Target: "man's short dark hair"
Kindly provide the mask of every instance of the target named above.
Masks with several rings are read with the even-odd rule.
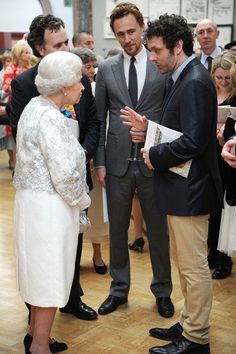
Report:
[[[143,15],[135,4],[127,2],[123,2],[119,4],[113,9],[113,10],[110,16],[110,26],[113,32],[114,32],[114,22],[115,20],[131,14],[135,17],[140,26],[143,26],[144,22]]]
[[[194,39],[193,34],[193,30],[187,23],[186,19],[182,16],[173,14],[169,15],[165,14],[160,16],[158,20],[150,21],[148,22],[148,26],[146,32],[146,39],[148,40],[155,36],[157,37],[161,37],[167,48],[173,53],[175,45],[178,40],[183,40],[183,49],[184,53],[188,56],[192,55],[193,51],[193,45]]]
[[[44,39],[45,30],[51,30],[51,32],[57,32],[61,27],[65,27],[64,23],[61,19],[56,17],[52,15],[40,15],[36,17],[35,17],[32,22],[30,26],[29,31],[27,38],[28,43],[32,49],[33,50],[33,54],[37,57],[41,57],[41,56],[35,47],[35,46],[39,45],[43,45]]]

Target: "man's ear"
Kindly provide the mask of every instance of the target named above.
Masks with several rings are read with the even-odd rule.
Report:
[[[181,50],[182,52],[183,46],[183,40],[179,39],[178,41],[177,39],[175,46],[175,50],[177,54],[180,54]]]
[[[43,45],[36,45],[35,48],[37,50],[41,57],[44,57],[44,50]]]

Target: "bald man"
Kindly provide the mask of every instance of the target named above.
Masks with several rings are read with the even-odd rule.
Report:
[[[209,19],[203,19],[203,20],[199,22],[196,28],[196,38],[201,48],[202,52],[200,59],[203,65],[209,70],[210,72],[212,59],[213,59],[222,51],[221,47],[217,46],[217,40],[219,36],[219,31],[216,24],[211,20]],[[208,57],[212,58],[209,61]]]

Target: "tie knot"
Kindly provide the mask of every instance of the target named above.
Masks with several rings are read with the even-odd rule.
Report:
[[[130,62],[131,64],[135,62],[136,60],[136,58],[135,57],[131,57],[130,60]]]
[[[210,56],[209,56],[205,59],[209,62],[211,62],[213,58]]]

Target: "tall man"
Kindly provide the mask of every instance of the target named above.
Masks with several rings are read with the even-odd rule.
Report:
[[[52,52],[59,51],[69,51],[67,34],[64,28],[64,24],[62,20],[51,15],[40,15],[33,20],[30,26],[30,30],[28,36],[28,41],[34,53],[37,57],[41,58]],[[87,161],[91,159],[96,149],[99,135],[99,123],[97,119],[95,103],[91,90],[91,86],[88,78],[84,76],[82,79],[82,83],[85,88],[79,104],[75,106],[76,113],[79,113],[80,137],[80,142],[86,151],[87,157]],[[14,136],[16,137],[17,125],[21,114],[24,108],[31,99],[39,94],[34,83],[35,78],[37,74],[38,66],[35,66],[14,79],[11,84],[12,88],[11,109],[10,118]],[[82,242],[82,237],[80,234],[78,244],[75,271],[70,297],[67,306],[61,310],[72,314],[81,319],[88,320],[95,319],[98,313],[82,302],[80,298],[83,294],[79,281],[79,271]],[[87,182],[90,188],[92,188],[92,183],[89,168],[87,170]]]
[[[172,257],[179,271],[181,288],[185,300],[179,323],[168,329],[154,328],[150,330],[150,334],[155,337],[173,342],[164,346],[155,347],[150,349],[151,354],[160,353],[164,354],[195,353],[210,353],[209,340],[209,317],[212,301],[212,287],[210,273],[207,260],[207,242],[209,213],[215,211],[222,203],[222,192],[216,154],[216,133],[217,99],[214,85],[208,73],[197,58],[193,56],[193,37],[192,32],[185,19],[181,16],[165,14],[155,21],[148,23],[147,36],[147,44],[150,51],[150,59],[159,69],[163,73],[171,73],[172,86],[163,104],[160,120],[160,124],[184,134],[170,143],[163,143],[149,149],[143,149],[146,164],[155,171],[155,180],[154,189],[158,211],[167,214]],[[141,131],[146,129],[148,121],[129,108],[122,110],[124,118]],[[169,168],[183,164],[192,159],[189,175],[185,178],[170,171]],[[134,131],[133,138],[137,135]]]
[[[165,317],[171,317],[175,311],[170,298],[172,289],[169,254],[169,245],[165,215],[159,215],[155,207],[153,195],[153,173],[146,168],[139,151],[137,151],[137,159],[131,157],[137,146],[132,146],[129,130],[122,123],[119,118],[120,110],[124,105],[129,105],[142,114],[146,114],[149,119],[154,120],[158,119],[163,98],[166,78],[157,71],[154,66],[148,59],[148,54],[142,43],[141,37],[144,30],[143,16],[135,5],[130,3],[121,3],[116,6],[110,15],[110,25],[119,43],[123,49],[121,53],[102,62],[98,70],[96,81],[96,97],[98,117],[101,122],[100,143],[96,153],[95,164],[99,181],[107,190],[108,209],[110,226],[110,272],[112,279],[109,296],[102,304],[98,310],[99,314],[108,314],[115,310],[119,305],[126,303],[130,287],[130,269],[128,249],[128,231],[130,220],[132,201],[135,190],[137,188],[143,214],[146,223],[153,274],[151,289],[156,299],[159,313]],[[107,111],[109,111],[109,125],[106,144],[105,143],[107,120]]]
[[[206,68],[210,72],[212,61],[222,50],[221,48],[217,46],[216,42],[218,37],[219,37],[219,31],[216,24],[211,20],[209,19],[203,19],[203,20],[199,22],[196,28],[196,38],[199,43],[202,52],[200,58],[201,62]]]

